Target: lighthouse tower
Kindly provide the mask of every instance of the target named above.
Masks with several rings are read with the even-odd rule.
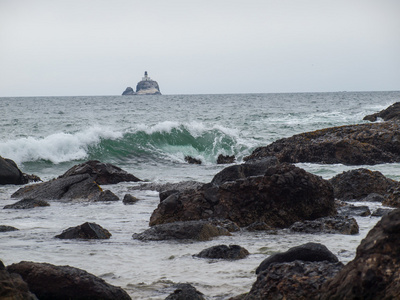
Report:
[[[142,81],[151,81],[151,79],[152,78],[148,77],[148,72],[146,71],[145,70],[144,77],[142,77]]]

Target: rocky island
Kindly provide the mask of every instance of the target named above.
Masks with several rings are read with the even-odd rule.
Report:
[[[141,81],[137,83],[136,89],[136,93],[132,87],[127,87],[125,91],[121,94],[124,95],[161,95],[161,93],[157,81],[152,80],[148,75],[147,71],[145,71],[144,76]]]

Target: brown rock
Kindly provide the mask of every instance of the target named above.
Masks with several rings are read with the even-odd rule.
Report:
[[[382,123],[375,123],[343,126],[324,129],[295,135],[291,137],[278,140],[267,146],[255,149],[251,155],[244,159],[248,161],[271,156],[277,157],[280,162],[286,162],[295,163],[304,162],[334,164],[341,163],[347,165],[356,165],[400,162],[400,122],[386,122]]]
[[[99,299],[108,300],[129,300],[131,299],[125,291],[118,287],[113,286],[107,283],[102,279],[80,269],[68,266],[57,266],[45,263],[25,262],[21,262],[7,267],[8,272],[19,274],[28,285],[30,290],[41,300],[68,300],[72,299],[77,300]]]

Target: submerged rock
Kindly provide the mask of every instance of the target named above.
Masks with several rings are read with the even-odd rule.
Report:
[[[385,122],[383,123],[374,123],[334,127],[295,135],[291,137],[278,140],[267,146],[255,149],[251,155],[245,158],[247,161],[270,156],[276,156],[280,162],[298,163],[303,162],[333,164],[358,165],[400,162],[400,122]]]
[[[188,221],[184,222],[177,222],[165,224],[156,225],[139,234],[135,233],[132,237],[140,240],[147,241],[154,240],[152,241],[169,240],[190,240],[205,241],[221,235],[229,236],[231,235],[228,230],[222,227],[216,226],[210,222],[204,221]]]
[[[186,162],[188,162],[190,164],[202,164],[202,161],[199,159],[194,158],[190,156],[185,156],[185,158],[184,158]]]
[[[224,155],[220,154],[217,159],[217,164],[230,164],[235,162],[235,157],[234,155],[230,156],[228,155]]]
[[[361,242],[357,249],[356,256],[353,261],[349,262],[337,275],[325,283],[320,292],[320,300],[335,299],[398,299],[400,294],[400,247],[399,243],[400,239],[400,210],[396,209],[383,217]]]
[[[248,256],[249,254],[248,250],[238,245],[217,245],[219,246],[214,246],[203,250],[195,256],[198,257],[203,258],[216,259],[220,259],[233,260],[242,259]]]
[[[304,261],[316,262],[323,261],[327,261],[333,263],[335,263],[339,261],[337,257],[325,246],[319,243],[314,243],[310,242],[310,243],[305,244],[291,248],[285,252],[274,254],[269,257],[262,262],[256,270],[256,275],[262,272],[270,266],[271,264],[276,263],[292,262],[297,260]]]
[[[243,228],[255,222],[264,222],[271,227],[280,228],[288,227],[297,221],[314,219],[325,216],[336,215],[334,203],[332,186],[325,180],[320,177],[307,172],[290,164],[278,164],[268,168],[261,165],[251,167],[255,169],[262,169],[265,175],[244,177],[243,172],[234,168],[235,166],[228,167],[234,175],[229,171],[225,176],[223,171],[215,176],[211,184],[206,184],[195,190],[182,191],[171,195],[161,202],[150,218],[150,226],[154,225],[179,221],[196,220],[214,218],[231,220]],[[235,180],[239,175],[240,179]]]
[[[108,239],[112,236],[110,232],[99,225],[95,223],[92,223],[87,222],[75,227],[71,227],[65,230],[60,234],[54,237],[61,239]]]
[[[12,204],[4,206],[3,210],[4,209],[29,209],[37,207],[46,207],[51,205],[47,202],[43,200],[31,199],[24,199]]]
[[[91,299],[114,300],[131,300],[130,296],[121,288],[108,284],[102,279],[80,269],[68,266],[57,266],[46,263],[39,263],[23,261],[19,263],[8,266],[6,271],[19,274],[28,285],[30,290],[41,300],[67,300],[71,299],[78,300]]]
[[[196,289],[196,288],[191,285],[187,283],[183,283],[181,284],[177,284],[175,287],[175,291],[168,296],[165,300],[204,300],[206,299],[203,294]]]
[[[342,234],[351,235],[359,233],[359,228],[357,223],[355,219],[341,216],[336,216],[334,217],[325,217],[314,220],[308,220],[294,223],[289,229],[293,232],[297,232],[314,234],[319,234],[323,233],[330,234]]]
[[[379,117],[385,121],[394,120],[400,120],[400,102],[397,102],[382,111],[366,116],[362,119],[365,120],[374,122],[377,121]]]
[[[4,225],[0,225],[0,232],[16,231],[20,230],[12,226]]]

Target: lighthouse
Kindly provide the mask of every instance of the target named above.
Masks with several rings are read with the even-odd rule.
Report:
[[[151,81],[151,79],[152,78],[148,77],[148,73],[146,70],[144,73],[144,77],[142,77],[142,81]]]

